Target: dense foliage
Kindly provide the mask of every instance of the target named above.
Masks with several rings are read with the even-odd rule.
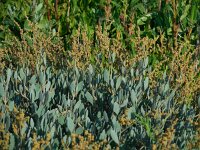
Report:
[[[16,1],[10,0],[0,0],[0,112],[0,149],[114,149],[198,149],[200,141],[200,85],[200,0],[194,0],[108,0],[20,0]]]

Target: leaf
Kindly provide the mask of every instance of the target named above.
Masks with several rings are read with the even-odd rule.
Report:
[[[144,89],[145,91],[148,87],[149,82],[149,78],[147,77],[146,76],[144,83]]]
[[[80,127],[76,129],[76,134],[82,135],[81,134],[83,133],[83,129],[84,128]]]
[[[50,130],[51,136],[52,137],[53,137],[56,129],[55,130],[55,126],[51,127],[51,132]]]
[[[109,122],[109,119],[107,114],[105,110],[103,113],[104,118],[106,122]]]
[[[133,104],[136,104],[137,100],[137,96],[136,92],[132,89],[131,92],[131,100]]]
[[[24,29],[27,30],[31,30],[31,26],[29,25],[29,21],[27,19],[24,23]]]
[[[114,104],[113,110],[118,116],[118,114],[120,111],[120,107],[118,103],[116,101]]]
[[[3,88],[3,83],[0,83],[0,96],[4,97],[5,95],[4,86]]]
[[[109,85],[109,72],[106,68],[104,71],[104,81],[106,81]]]
[[[185,6],[185,9],[183,13],[180,18],[180,22],[181,21],[188,15],[188,10],[190,9],[191,5],[190,6],[189,4]]]
[[[119,141],[117,133],[112,129],[111,128],[111,132],[109,133],[111,133],[111,137],[115,143],[117,143],[119,146]]]
[[[64,116],[60,116],[58,119],[58,123],[61,125],[64,125],[65,121],[65,117]]]
[[[71,133],[73,132],[75,124],[74,124],[73,120],[69,117],[67,119],[67,126]]]
[[[139,10],[142,14],[145,13],[145,8],[143,4],[144,3],[140,3],[138,4],[134,7],[139,9]]]
[[[89,103],[93,104],[93,97],[92,96],[88,91],[85,95],[88,102],[91,102]]]
[[[10,140],[9,144],[10,142],[9,146],[9,150],[14,150],[15,148],[15,139],[13,134],[11,132],[10,135]]]
[[[148,56],[146,59],[145,57],[144,64],[143,68],[145,69],[148,65]]]
[[[105,128],[100,135],[99,139],[102,140],[104,140],[106,137]]]
[[[9,111],[13,111],[14,107],[14,101],[9,101]]]
[[[92,75],[94,71],[92,65],[90,63],[89,68],[90,75],[91,73]]]
[[[164,88],[164,93],[166,93],[169,89],[169,82],[167,82]]]
[[[144,117],[145,114],[145,112],[142,106],[141,108],[141,112]]]
[[[118,78],[116,84],[116,91],[118,89],[120,85],[122,80],[121,76],[119,77]]]
[[[21,67],[19,74],[20,72],[20,77],[22,81],[25,77],[25,74],[22,68]]]
[[[84,83],[84,82],[82,81],[78,83],[76,93],[77,91],[77,95],[79,92],[80,91],[83,89]]]
[[[39,75],[39,80],[41,84],[44,84],[45,82],[45,74],[41,71]]]
[[[39,24],[37,25],[39,29],[44,29],[48,27],[48,20],[46,18],[42,18],[44,19],[40,20]]]
[[[37,13],[42,9],[43,5],[41,2],[36,8],[35,11]]]
[[[48,83],[46,85],[46,91],[49,91],[51,84],[51,82],[49,80]]]
[[[127,99],[123,101],[123,102],[120,106],[120,107],[124,107],[127,106],[128,102],[128,97]]]
[[[29,83],[34,84],[36,83],[36,76],[34,74],[29,81]]]
[[[198,105],[200,109],[200,95],[198,99]]]
[[[75,81],[73,81],[70,86],[70,90],[72,94],[73,93],[75,89]]]
[[[75,105],[74,108],[74,113],[76,110],[77,109],[80,107],[81,101],[80,99]]]
[[[32,118],[30,120],[30,125],[33,130],[34,124],[34,122]]]
[[[7,80],[9,81],[12,75],[12,72],[10,68],[8,69],[7,70]]]
[[[116,56],[116,55],[115,51],[113,54],[112,52],[112,61],[114,64]]]

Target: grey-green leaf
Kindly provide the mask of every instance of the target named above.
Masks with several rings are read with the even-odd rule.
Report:
[[[4,90],[3,83],[0,83],[0,96],[3,96],[1,97],[5,96],[5,91]]]
[[[80,127],[76,129],[76,134],[82,135],[81,134],[83,133],[83,129],[84,128]]]
[[[131,100],[133,104],[136,104],[137,100],[137,96],[136,92],[132,89],[131,92]]]
[[[149,79],[150,78],[146,77],[144,83],[144,89],[145,91],[148,87],[149,83]]]
[[[64,125],[65,119],[65,117],[64,116],[60,116],[58,119],[58,122],[60,125]]]
[[[13,150],[15,147],[15,139],[13,134],[11,132],[10,137],[10,139],[9,150]]]
[[[104,140],[106,137],[105,128],[100,135],[99,139],[102,140]]]
[[[118,78],[116,84],[116,91],[118,89],[120,85],[122,80],[121,76],[119,77]]]
[[[9,101],[9,111],[13,111],[14,107],[14,101]]]
[[[104,82],[105,80],[108,84],[109,82],[109,71],[106,69],[105,68],[104,75]]]
[[[92,96],[88,91],[85,95],[88,102],[91,102],[89,103],[93,104],[93,97]]]
[[[67,126],[71,133],[73,132],[75,124],[74,124],[73,120],[69,117],[67,119]]]
[[[80,83],[79,81],[77,88],[77,92],[76,90],[77,93],[83,89],[83,86],[84,84],[82,80]]]
[[[116,101],[114,104],[113,110],[117,115],[120,111],[120,107],[118,103]]]
[[[110,134],[111,132],[111,137],[115,143],[117,143],[119,146],[119,141],[117,133],[112,129],[111,128]]]

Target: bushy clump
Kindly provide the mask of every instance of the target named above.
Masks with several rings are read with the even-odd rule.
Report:
[[[119,148],[128,149],[132,148],[139,149],[143,147],[149,149],[162,148],[173,148],[181,149],[189,147],[194,147],[198,146],[190,142],[199,142],[199,114],[197,113],[198,107],[194,107],[178,103],[180,96],[179,87],[171,88],[169,82],[170,77],[165,74],[163,76],[154,88],[149,86],[150,80],[148,73],[152,72],[152,67],[148,65],[148,57],[134,64],[131,68],[122,67],[120,73],[111,67],[100,72],[95,66],[89,65],[88,70],[80,70],[76,67],[63,69],[56,72],[52,72],[52,68],[38,65],[34,73],[30,72],[29,68],[22,68],[15,71],[7,69],[6,74],[0,77],[1,115],[1,123],[5,128],[3,136],[8,133],[10,138],[9,147],[38,148],[75,148],[92,148],[96,149],[105,148]]]

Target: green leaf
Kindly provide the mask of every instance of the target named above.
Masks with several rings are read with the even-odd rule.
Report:
[[[12,75],[12,73],[11,69],[7,69],[7,78],[9,81]]]
[[[116,91],[118,89],[120,85],[122,80],[121,76],[119,77],[118,78],[116,84]]]
[[[185,9],[183,13],[180,18],[180,22],[181,21],[188,15],[189,8],[190,10],[191,5],[186,5]]]
[[[29,83],[34,84],[36,83],[36,76],[34,74],[29,81]]]
[[[144,3],[140,3],[138,4],[134,7],[139,9],[139,10],[142,14],[145,13],[145,8],[143,4]]]
[[[131,92],[131,100],[133,104],[136,104],[137,100],[137,96],[136,92],[132,89]]]
[[[148,87],[149,83],[149,79],[150,78],[146,77],[144,83],[144,89],[145,91]]]
[[[72,94],[73,93],[75,89],[75,83],[77,82],[73,81],[70,86],[70,90]]]
[[[77,91],[76,89],[77,95],[83,88],[84,82],[83,81],[79,82],[79,84],[77,86]]]
[[[10,142],[9,146],[9,150],[14,150],[15,148],[15,139],[13,134],[11,132],[10,135],[10,140],[9,144]]]
[[[41,71],[40,70],[39,79],[40,83],[43,85],[45,82],[45,74]]]
[[[89,69],[90,74],[93,74],[94,71],[92,65],[90,64],[88,69]]]
[[[51,132],[50,130],[51,136],[52,137],[53,137],[56,130],[54,125],[52,128],[51,126]]]
[[[116,101],[114,104],[113,110],[118,116],[118,114],[120,111],[120,107],[118,103]]]
[[[112,129],[111,128],[110,134],[111,132],[111,137],[115,143],[117,143],[119,146],[119,141],[117,133]]]
[[[49,23],[48,25],[48,20],[44,18],[41,20],[40,21],[38,25],[39,30],[40,29],[44,29],[48,27]]]
[[[42,9],[43,5],[41,2],[36,8],[35,11],[37,13]]]
[[[74,124],[73,120],[69,117],[67,119],[67,126],[71,133],[73,132],[75,124]]]
[[[109,71],[106,69],[105,68],[104,75],[104,81],[106,81],[109,85]]]
[[[105,128],[100,135],[99,139],[102,140],[104,140],[106,137]]]
[[[76,129],[76,134],[82,135],[81,134],[83,133],[83,129],[84,128],[80,127]]]
[[[145,24],[142,20],[138,19],[140,20],[137,20],[137,25],[144,25]]]
[[[167,82],[164,88],[164,93],[166,93],[169,89],[169,82]]]
[[[33,130],[34,127],[34,122],[32,118],[30,118],[30,125]]]
[[[4,86],[3,88],[3,83],[0,83],[0,96],[4,97],[5,95]]]
[[[75,105],[74,108],[74,113],[76,110],[77,109],[80,107],[81,101],[80,99]]]
[[[22,68],[20,70],[20,77],[22,81],[25,77],[25,74]]]
[[[88,91],[85,95],[88,102],[91,102],[89,103],[93,104],[93,97],[92,96]]]
[[[58,119],[58,123],[61,125],[64,125],[65,121],[65,117],[64,116],[60,116]]]
[[[9,101],[9,111],[13,111],[14,107],[14,101]]]
[[[31,29],[30,24],[29,26],[29,21],[27,19],[24,23],[24,29],[30,31]]]
[[[144,64],[143,68],[145,69],[148,65],[148,56],[146,59],[145,57]]]

